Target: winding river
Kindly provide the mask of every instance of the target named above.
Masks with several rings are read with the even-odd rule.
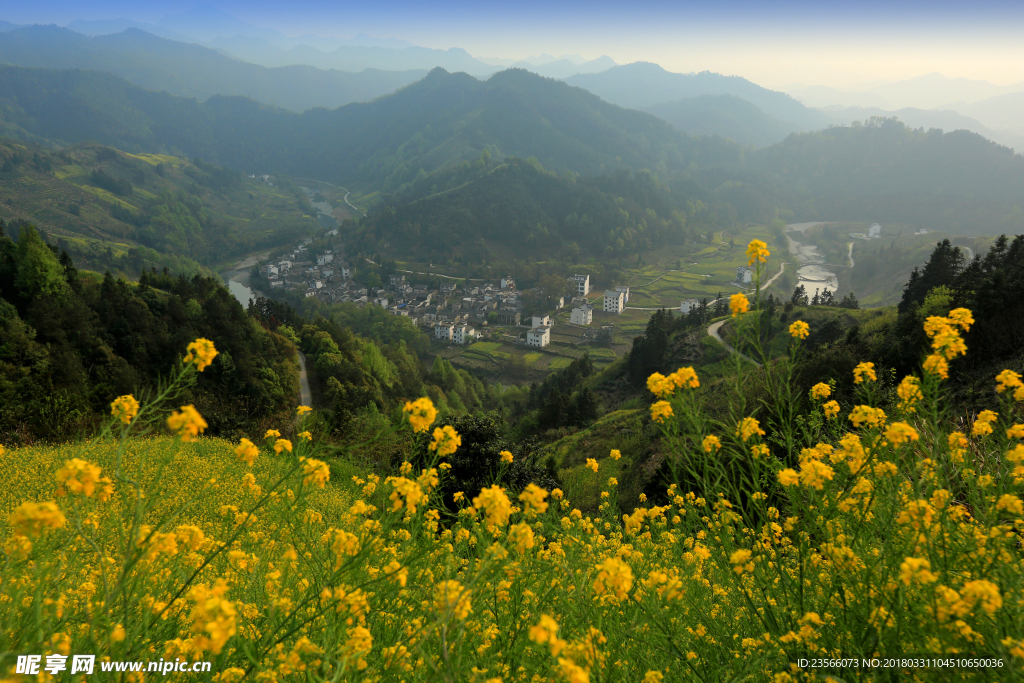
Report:
[[[815,291],[823,292],[827,290],[834,294],[839,285],[837,275],[827,266],[825,257],[821,253],[816,246],[799,242],[791,237],[790,233],[800,233],[801,239],[808,228],[828,224],[825,222],[810,222],[804,223],[788,224],[786,228],[790,254],[803,264],[797,271],[799,281],[806,289],[808,296],[813,297]]]

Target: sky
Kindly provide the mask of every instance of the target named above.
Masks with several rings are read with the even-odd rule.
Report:
[[[854,88],[939,72],[946,76],[985,80],[1001,86],[1024,82],[1024,1],[978,0],[974,2],[874,0],[850,2],[731,0],[694,2],[690,0],[528,0],[522,1],[466,0],[345,2],[317,0],[294,0],[286,3],[263,0],[216,0],[210,4],[249,23],[274,28],[288,35],[313,34],[346,38],[362,33],[381,38],[400,38],[421,46],[438,48],[461,47],[478,57],[522,59],[534,54],[578,54],[590,59],[606,54],[620,64],[650,60],[671,71],[686,72],[709,70],[748,78],[768,87],[781,88],[799,84]],[[150,23],[197,7],[195,0],[158,0],[144,3],[122,0],[36,0],[31,3],[7,3],[0,18],[13,23],[53,23],[64,25],[75,20],[126,18]]]

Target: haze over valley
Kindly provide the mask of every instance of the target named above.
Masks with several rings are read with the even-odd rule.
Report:
[[[1024,50],[1022,6],[986,0],[969,7],[871,0],[849,7],[809,3],[534,2],[496,3],[153,2],[47,0],[5,8],[0,17],[0,617],[0,669],[14,681],[114,673],[131,682],[169,674],[181,681],[612,682],[848,680],[851,668],[890,671],[892,680],[1017,680],[1024,669],[1024,554]]]

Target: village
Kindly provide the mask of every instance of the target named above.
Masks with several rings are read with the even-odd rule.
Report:
[[[617,286],[598,296],[593,295],[589,274],[575,274],[567,279],[565,295],[557,298],[553,310],[542,313],[527,310],[524,298],[511,275],[492,282],[466,283],[454,279],[435,288],[413,283],[403,274],[395,273],[388,276],[388,281],[375,286],[355,281],[356,270],[346,258],[344,247],[335,228],[326,233],[326,239],[316,242],[318,249],[313,250],[314,238],[304,238],[288,253],[258,267],[259,273],[272,290],[289,290],[293,293],[316,298],[326,304],[343,303],[378,306],[396,315],[406,317],[437,341],[463,345],[498,335],[507,341],[509,337],[529,347],[544,348],[551,344],[556,315],[568,313],[568,324],[584,330],[577,334],[580,342],[609,342],[614,334],[614,324],[594,325],[594,311],[616,315],[624,311],[629,300],[629,286]],[[685,314],[691,302],[685,300],[680,308]]]

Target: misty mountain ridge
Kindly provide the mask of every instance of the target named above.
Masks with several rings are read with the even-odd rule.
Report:
[[[735,95],[703,95],[674,101],[645,106],[638,108],[666,121],[679,131],[689,135],[719,136],[736,142],[741,145],[762,148],[779,142],[795,130],[792,124],[767,115],[755,105]]]
[[[892,82],[873,84],[867,87],[846,89],[816,85],[811,86],[793,85],[786,90],[809,107],[849,106],[874,107],[889,110],[908,108],[929,109],[950,109],[962,113],[959,105],[971,104],[991,97],[1024,91],[1024,82],[1001,86],[986,81],[963,78],[949,78],[940,73],[935,72],[908,79]]]
[[[909,107],[893,111],[889,111],[878,108],[852,107],[824,107],[820,110],[832,117],[834,123],[840,125],[848,125],[855,121],[860,122],[873,117],[895,117],[912,128],[951,130],[966,130],[980,135],[999,144],[1024,152],[1024,131],[1016,131],[1012,129],[992,129],[975,119],[952,110],[926,110]]]
[[[752,103],[768,116],[792,125],[794,130],[815,130],[828,125],[829,121],[825,115],[802,104],[789,95],[764,88],[738,76],[726,76],[708,71],[686,74],[669,72],[655,63],[637,62],[594,74],[581,74],[564,79],[567,83],[584,88],[611,103],[626,107],[639,109],[667,102],[707,95],[733,95]]]
[[[56,26],[32,26],[0,33],[0,61],[17,66],[65,69],[82,68],[106,71],[145,88],[204,101],[214,95],[241,95],[269,104],[299,111],[319,106],[333,108],[357,101],[368,101],[401,88],[423,77],[427,71],[389,72],[369,69],[354,73],[303,66],[268,68],[232,59],[206,47],[161,38],[134,28],[116,34],[90,37]]]

